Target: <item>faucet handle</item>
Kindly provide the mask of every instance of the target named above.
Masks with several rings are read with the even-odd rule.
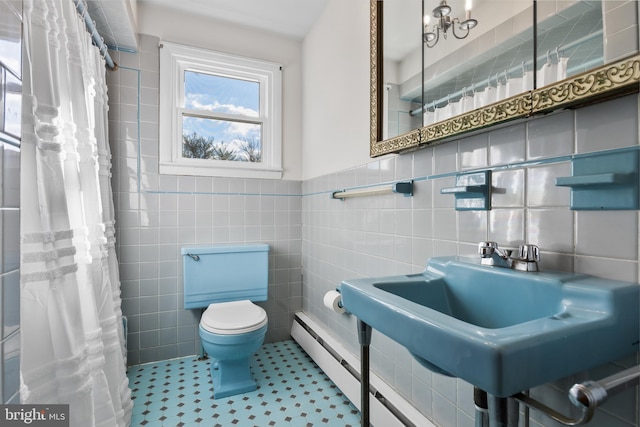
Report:
[[[497,242],[489,241],[483,241],[478,243],[478,252],[481,256],[482,258],[486,258],[491,256],[498,247],[498,246]]]
[[[518,255],[519,259],[524,261],[531,262],[538,262],[540,259],[540,255],[538,246],[529,244],[519,245],[518,251]]]

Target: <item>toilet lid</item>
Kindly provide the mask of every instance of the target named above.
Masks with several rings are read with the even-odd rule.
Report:
[[[236,301],[210,304],[206,311],[202,314],[201,324],[204,329],[210,332],[220,334],[240,334],[250,332],[258,329],[267,324],[267,316],[265,310],[248,300]]]

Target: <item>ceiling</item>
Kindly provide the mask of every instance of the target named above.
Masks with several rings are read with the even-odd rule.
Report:
[[[116,48],[135,51],[137,48],[137,40],[130,0],[87,0],[87,10],[96,27],[98,32],[110,49]]]
[[[283,36],[301,40],[306,36],[323,11],[329,0],[87,0],[87,9],[99,33],[110,48],[131,51],[137,51],[136,25],[133,20],[135,3],[161,6],[183,12],[216,19],[275,33]]]
[[[158,5],[182,11],[255,28],[302,40],[307,34],[324,9],[329,0],[137,0],[138,3]]]

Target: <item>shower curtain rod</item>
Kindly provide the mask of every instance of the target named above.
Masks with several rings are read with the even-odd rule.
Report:
[[[103,39],[98,32],[83,0],[73,0],[78,14],[83,18],[87,30],[91,36],[94,44],[99,50],[105,61],[108,68],[114,71],[118,69],[118,65],[113,61],[108,51],[108,48]]]
[[[485,87],[490,84],[492,80],[498,80],[501,75],[509,75],[522,71],[524,66],[529,66],[533,64],[533,58],[502,72],[498,73],[449,95],[428,103],[421,107],[409,112],[410,116],[415,116],[428,109],[436,107],[439,105],[448,103],[450,99],[456,99],[456,98],[464,95],[470,91],[472,92],[480,88]],[[568,43],[562,46],[557,47],[554,51],[560,52],[565,51],[603,35],[603,30],[598,30],[583,37]],[[537,59],[538,63],[540,63],[547,59],[549,51],[547,53],[540,55]],[[590,63],[587,65],[594,65]]]

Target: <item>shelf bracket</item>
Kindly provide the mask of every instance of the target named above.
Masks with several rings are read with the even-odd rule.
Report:
[[[456,180],[455,187],[443,188],[440,191],[441,194],[451,194],[455,196],[455,208],[457,211],[478,210],[491,210],[491,171],[487,170],[483,171],[456,175]]]
[[[640,208],[639,186],[638,184],[639,154],[637,150],[631,151],[625,151],[610,153],[597,153],[576,157],[572,161],[572,177],[556,177],[556,186],[571,187],[571,197],[570,206],[572,210],[636,210]]]

